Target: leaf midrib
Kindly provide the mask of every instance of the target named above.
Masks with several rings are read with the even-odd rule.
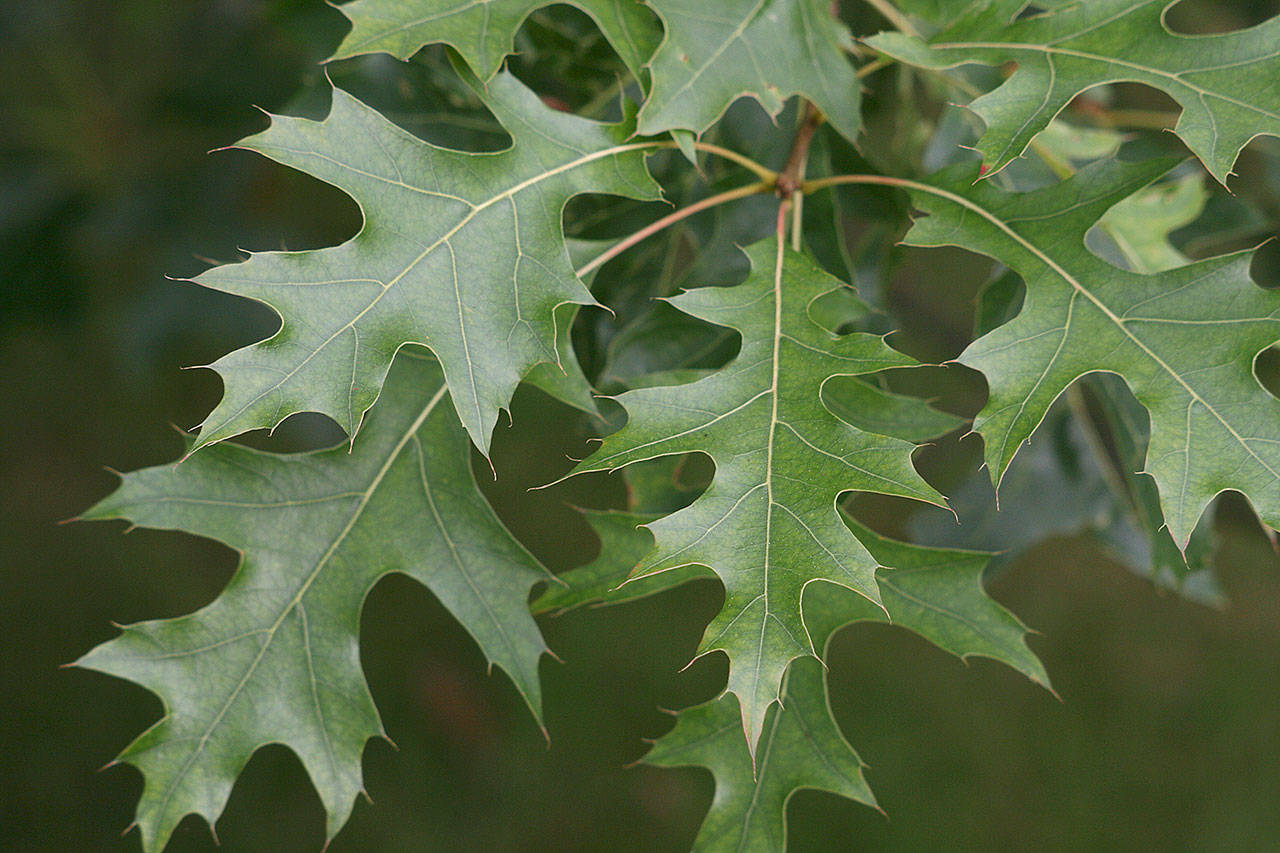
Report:
[[[771,400],[765,472],[766,512],[764,542],[764,558],[761,588],[762,608],[761,626],[752,682],[752,695],[753,701],[759,688],[767,626],[771,616],[769,590],[772,548],[772,526],[775,502],[773,492],[773,464],[778,416],[780,361],[782,334],[782,308],[783,304],[782,283],[785,255],[785,242],[781,232],[776,237],[777,249],[773,282],[774,294],[774,311],[771,384],[768,390]],[[779,212],[779,223],[784,222],[785,204]]]

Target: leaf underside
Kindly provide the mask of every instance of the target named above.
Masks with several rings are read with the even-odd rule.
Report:
[[[512,52],[516,33],[531,12],[554,3],[567,2],[590,16],[630,70],[639,77],[642,66],[650,59],[662,36],[655,14],[635,0],[464,0],[356,0],[338,7],[352,22],[352,28],[331,59],[343,59],[364,53],[385,52],[405,61],[427,44],[447,43],[456,49],[480,78],[488,80],[498,72],[505,57]]]
[[[802,787],[828,791],[875,806],[860,763],[830,711],[822,661],[833,634],[854,621],[892,622],[954,654],[996,658],[1048,688],[1047,673],[1025,643],[1026,628],[982,589],[989,554],[894,543],[851,519],[840,504],[854,490],[942,504],[910,462],[916,445],[959,424],[870,374],[917,365],[868,329],[870,309],[808,256],[771,239],[745,248],[752,270],[743,284],[685,291],[602,342],[603,373],[629,420],[572,473],[626,469],[633,501],[627,511],[588,511],[603,549],[529,603],[530,589],[553,578],[507,531],[479,491],[469,463],[472,445],[487,455],[496,422],[522,380],[585,412],[600,414],[569,337],[580,306],[597,304],[575,272],[561,220],[568,201],[584,193],[659,199],[644,156],[663,143],[638,137],[671,133],[685,153],[743,95],[777,117],[790,95],[807,97],[850,144],[863,130],[852,37],[825,0],[568,0],[594,21],[647,94],[637,113],[609,126],[554,110],[501,67],[526,19],[551,0],[356,0],[341,7],[353,27],[332,59],[382,51],[405,60],[430,43],[453,46],[455,68],[513,137],[507,151],[474,154],[423,142],[340,89],[325,120],[273,116],[269,128],[240,144],[347,192],[364,215],[360,233],[338,247],[262,254],[203,273],[196,283],[265,303],[281,317],[277,334],[214,362],[226,390],[181,464],[136,471],[86,516],[211,537],[242,553],[236,574],[215,602],[188,616],[133,624],[76,663],[139,683],[162,698],[165,715],[120,755],[145,776],[136,818],[145,849],[160,849],[187,813],[217,821],[239,773],[259,747],[279,742],[298,754],[326,809],[326,837],[338,833],[362,788],[361,752],[383,729],[360,668],[358,638],[361,602],[382,576],[401,571],[430,588],[541,717],[538,665],[546,647],[531,614],[630,601],[700,578],[717,577],[726,594],[696,653],[729,656],[728,686],[718,699],[686,710],[646,759],[651,765],[709,767],[717,792],[695,845],[704,850],[783,849],[788,798]],[[1099,436],[1157,575],[1184,576],[1212,545],[1205,508],[1224,489],[1243,491],[1269,526],[1280,527],[1280,403],[1254,375],[1256,355],[1280,339],[1280,297],[1249,280],[1249,251],[1190,263],[1168,239],[1204,207],[1199,177],[1153,187],[1177,160],[1117,161],[1118,134],[1090,155],[1048,135],[1036,143],[1066,164],[1103,157],[1071,178],[1027,193],[1008,193],[967,165],[917,181],[856,176],[865,183],[903,184],[922,213],[903,241],[912,246],[960,246],[1006,265],[1004,295],[958,360],[986,376],[990,398],[974,422],[996,482],[1073,382],[1096,411]],[[889,32],[867,40],[877,51],[922,68],[1009,64],[1008,80],[968,105],[987,125],[977,147],[991,175],[1018,157],[1076,95],[1098,84],[1132,80],[1166,91],[1182,108],[1175,131],[1220,183],[1252,137],[1280,134],[1280,17],[1238,33],[1187,38],[1163,26],[1170,0],[1051,1],[1029,14],[1027,0],[906,0],[897,8],[942,28],[929,41]],[[306,454],[272,455],[221,442],[305,410],[328,414],[350,435],[350,445]],[[695,452],[711,457],[716,473],[701,496],[676,491],[670,461]],[[694,276],[738,268],[703,245]],[[855,257],[826,248],[853,280]],[[672,267],[687,255],[671,241]],[[1027,283],[1017,309],[1016,276]]]
[[[745,94],[756,98],[772,116],[780,112],[788,95],[801,94],[813,101],[848,140],[855,141],[861,128],[860,84],[844,53],[853,46],[848,30],[832,16],[829,0],[655,0],[649,0],[665,25],[666,35],[650,64],[654,86],[639,115],[639,132],[648,135],[681,128],[699,135],[718,119],[735,99]]]
[[[823,665],[812,657],[793,660],[785,677],[779,703],[770,709],[753,763],[741,736],[736,698],[731,694],[681,712],[675,728],[659,740],[644,761],[662,767],[702,766],[710,769],[715,779],[716,793],[693,848],[700,851],[782,850],[786,847],[786,806],[792,794],[801,788],[828,791],[874,807],[876,802],[863,776],[861,761],[845,740],[829,708]],[[1043,666],[1025,644],[1025,626],[985,594],[980,579],[990,554],[924,548],[887,540],[856,524],[858,535],[880,562],[902,568],[881,571],[880,581],[890,621],[922,635],[951,653],[964,657],[979,655],[1001,660],[1048,688]],[[816,647],[825,651],[831,638],[841,627],[859,621],[887,621],[884,611],[846,589],[819,582],[805,592],[806,618]]]

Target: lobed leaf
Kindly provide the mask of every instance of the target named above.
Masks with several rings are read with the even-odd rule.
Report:
[[[720,372],[684,386],[632,390],[617,397],[630,421],[573,471],[609,470],[668,454],[701,451],[712,457],[717,469],[710,487],[694,503],[649,525],[657,541],[657,549],[634,570],[637,579],[698,564],[710,567],[725,584],[727,601],[704,635],[699,654],[723,649],[730,657],[729,690],[738,696],[749,747],[754,754],[768,708],[777,701],[783,674],[791,660],[815,653],[801,610],[803,589],[817,579],[848,587],[879,604],[875,561],[843,524],[836,500],[842,492],[861,489],[932,501],[942,499],[911,467],[909,442],[859,430],[835,417],[820,401],[822,386],[832,375],[855,375],[913,363],[877,336],[863,333],[839,336],[814,323],[807,310],[815,299],[841,285],[807,258],[772,239],[747,249],[754,270],[741,286],[692,290],[670,300],[674,306],[701,319],[738,330],[743,340],[739,355]]]
[[[882,33],[867,40],[872,47],[895,58],[920,67],[944,69],[967,63],[994,65],[1015,61],[1016,69],[1004,84],[968,104],[988,126],[977,147],[993,174],[1021,155],[1036,135],[1080,92],[1103,83],[1126,81],[1141,82],[1166,92],[1183,108],[1175,131],[1218,181],[1225,184],[1239,151],[1255,136],[1280,134],[1280,16],[1243,31],[1194,37],[1175,34],[1164,25],[1164,14],[1177,0],[1099,0],[1057,4],[1043,13],[1019,18],[1027,0],[988,0],[974,4],[962,17],[927,42],[898,33]]]
[[[1051,403],[1078,377],[1097,371],[1121,375],[1151,416],[1151,437],[1145,465],[1159,489],[1164,518],[1178,546],[1183,549],[1205,506],[1221,491],[1235,488],[1251,499],[1266,524],[1280,526],[1280,402],[1265,391],[1252,370],[1256,355],[1280,338],[1280,295],[1260,289],[1249,277],[1251,251],[1216,257],[1151,276],[1123,270],[1101,260],[1084,246],[1084,235],[1106,210],[1167,172],[1177,161],[1162,159],[1131,165],[1113,159],[1090,166],[1065,182],[1029,193],[1007,195],[984,182],[975,186],[976,171],[968,167],[943,173],[911,190],[916,205],[927,213],[907,234],[906,243],[919,246],[956,245],[994,257],[1024,276],[1027,298],[1017,317],[969,345],[958,360],[986,375],[991,396],[974,423],[985,439],[987,464],[998,481],[1019,449],[1043,419]]]
[[[306,454],[273,455],[230,444],[216,446],[176,466],[167,465],[128,474],[118,490],[87,513],[87,519],[126,519],[139,526],[186,531],[218,540],[242,552],[241,565],[216,601],[189,616],[128,625],[121,636],[90,651],[76,664],[137,682],[161,697],[166,713],[119,756],[143,771],[145,782],[136,817],[145,849],[161,849],[184,815],[195,812],[214,824],[239,773],[257,749],[272,742],[286,745],[300,757],[326,809],[326,836],[332,838],[345,822],[361,789],[361,755],[368,739],[385,735],[362,673],[358,649],[360,612],[368,591],[386,574],[400,571],[427,586],[473,635],[490,662],[504,668],[534,712],[540,716],[539,660],[546,647],[526,605],[530,588],[551,577],[505,529],[476,487],[470,466],[470,442],[448,406],[443,372],[432,358],[406,351],[398,357],[380,402],[353,446]]]
[[[576,277],[565,246],[561,218],[563,206],[574,195],[596,191],[652,200],[659,193],[643,162],[644,143],[623,143],[627,125],[602,125],[552,110],[511,76],[502,73],[478,92],[515,139],[508,151],[482,155],[440,148],[415,138],[351,96],[335,88],[331,113],[322,121],[276,116],[267,130],[239,144],[341,188],[359,203],[365,219],[361,232],[341,246],[313,251],[258,253],[245,262],[217,267],[196,278],[201,285],[262,301],[282,316],[282,327],[273,337],[225,356],[211,366],[224,378],[225,396],[203,423],[196,448],[257,428],[273,427],[294,411],[318,411],[333,417],[352,436],[379,393],[395,352],[407,343],[424,344],[438,357],[449,385],[452,403],[475,444],[486,454],[493,426],[521,378],[538,363],[550,362],[563,372],[576,367],[564,358],[554,316],[558,305],[595,302]]]
[[[681,712],[675,728],[659,741],[644,761],[662,767],[705,766],[714,774],[716,789],[711,808],[695,842],[696,851],[784,850],[786,846],[786,805],[797,789],[825,790],[874,807],[876,802],[863,776],[861,762],[840,731],[829,706],[822,664],[817,659],[796,659],[788,669],[778,705],[771,708],[754,765],[740,735],[735,697],[729,695]],[[816,647],[826,650],[831,637],[843,626],[860,621],[889,621],[914,631],[958,656],[984,655],[1004,662],[1048,688],[1043,666],[1025,644],[1025,626],[983,592],[980,579],[990,554],[924,548],[886,539],[855,523],[853,529],[880,562],[901,568],[882,571],[880,579],[888,614],[846,589],[824,583],[815,584],[805,592],[806,619]]]
[[[799,789],[823,790],[875,807],[875,799],[863,776],[861,761],[842,735],[828,707],[823,665],[814,658],[796,660],[787,672],[780,695],[782,704],[772,708],[754,757],[743,740],[737,699],[731,695],[680,712],[675,728],[657,742],[644,761],[658,767],[706,766],[715,778],[715,797],[693,845],[696,851],[784,850],[786,846],[786,815],[788,799]]]
[[[648,0],[662,19],[667,33],[649,65],[653,79],[652,90],[639,114],[639,132],[645,135],[680,129],[700,135],[742,94],[756,98],[771,116],[780,112],[788,95],[803,94],[824,111],[830,123],[852,142],[861,130],[860,84],[844,53],[853,47],[848,30],[833,15],[828,0],[721,0],[710,4],[702,0]]]

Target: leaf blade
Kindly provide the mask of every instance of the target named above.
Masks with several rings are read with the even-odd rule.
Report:
[[[835,499],[844,491],[862,489],[939,502],[943,499],[917,475],[909,460],[914,443],[861,431],[834,416],[821,402],[821,386],[831,375],[854,375],[914,363],[871,334],[837,335],[816,324],[808,313],[814,300],[841,284],[775,238],[746,249],[754,271],[743,284],[730,288],[701,288],[671,299],[674,306],[701,319],[738,330],[744,338],[739,356],[718,373],[687,385],[629,391],[616,398],[628,410],[629,424],[609,437],[575,472],[612,469],[666,454],[700,451],[711,455],[718,470],[708,490],[690,506],[649,524],[658,548],[634,570],[633,578],[652,577],[693,564],[710,566],[726,585],[726,604],[708,627],[698,654],[723,649],[730,657],[730,690],[741,699],[744,729],[753,752],[769,707],[777,701],[784,670],[793,658],[815,654],[801,611],[803,589],[816,579],[847,586],[878,605],[880,594],[874,578],[875,561],[843,524]]]
[[[446,384],[435,360],[409,352],[399,357],[382,400],[350,453],[345,446],[315,453],[279,456],[223,444],[176,466],[162,466],[127,475],[119,490],[84,515],[86,519],[126,518],[138,526],[183,530],[223,541],[244,556],[230,584],[214,602],[191,615],[127,626],[121,636],[90,651],[76,664],[135,681],[162,697],[166,715],[126,749],[120,758],[141,768],[146,782],[136,818],[146,849],[161,848],[184,815],[195,811],[214,824],[240,770],[259,746],[282,742],[300,756],[324,804],[329,839],[342,827],[362,786],[360,764],[365,741],[385,734],[361,671],[358,647],[359,615],[366,592],[385,574],[399,570],[426,585],[472,634],[489,660],[506,670],[535,715],[540,715],[539,659],[546,648],[526,605],[529,588],[550,576],[507,532],[476,488],[469,466],[469,441],[448,409]]]
[[[663,22],[667,33],[650,63],[653,79],[653,90],[640,111],[639,132],[649,135],[669,130],[688,130],[700,136],[741,95],[754,96],[771,116],[780,113],[787,95],[803,94],[823,109],[832,125],[853,142],[861,129],[860,85],[843,52],[852,48],[852,37],[821,0],[724,0],[716,5],[716,15],[708,15],[706,4],[697,0],[650,0]]]
[[[1280,16],[1243,31],[1218,35],[1189,37],[1170,32],[1164,22],[1166,0],[1108,0],[1064,5],[1049,12],[1014,21],[1025,4],[1019,0],[993,0],[980,5],[928,43],[896,33],[882,33],[867,40],[872,47],[911,65],[943,69],[970,62],[994,65],[1016,60],[1018,68],[1004,84],[968,105],[988,126],[978,145],[992,175],[1017,157],[1075,95],[1100,83],[1136,80],[1167,92],[1183,109],[1174,130],[1219,182],[1225,185],[1239,151],[1257,135],[1280,136],[1280,91],[1273,85],[1280,68]]]
[[[281,328],[271,338],[228,354],[211,365],[224,379],[224,397],[205,420],[196,449],[251,429],[275,426],[294,411],[319,411],[332,417],[352,436],[378,394],[394,354],[408,342],[429,346],[443,365],[455,409],[478,448],[487,453],[492,429],[520,379],[539,362],[564,363],[557,349],[556,308],[566,303],[595,304],[570,265],[559,217],[565,202],[583,191],[653,198],[658,192],[643,163],[644,143],[621,143],[624,126],[598,124],[551,110],[514,78],[502,74],[489,83],[481,97],[517,137],[512,148],[490,155],[441,149],[415,138],[354,98],[335,88],[332,111],[323,122],[275,116],[271,127],[240,144],[334,185],[356,198],[366,219],[360,233],[339,247],[301,252],[260,253],[243,262],[214,268],[194,279],[198,284],[264,302],[283,318]]]
[[[488,81],[498,72],[505,57],[513,51],[516,33],[533,11],[563,0],[485,0],[461,2],[454,0],[357,0],[337,7],[352,22],[352,28],[329,61],[383,51],[405,61],[426,45],[444,43],[456,49],[478,76]],[[630,70],[638,77],[642,66],[650,59],[661,38],[661,30],[653,13],[637,0],[568,0],[570,4],[590,16]]]
[[[703,766],[712,771],[717,791],[693,847],[698,850],[786,849],[786,804],[797,789],[821,789],[878,809],[862,771],[864,767],[832,716],[822,662],[803,657],[791,662],[779,705],[772,707],[755,766],[738,733],[736,700],[731,694],[680,712],[675,728],[658,740],[644,762],[663,767]],[[980,580],[991,554],[927,548],[887,539],[852,521],[853,530],[882,564],[902,567],[881,574],[899,577],[898,584],[882,580],[886,613],[848,590],[828,583],[816,583],[806,593],[806,613],[815,644],[826,659],[831,638],[843,627],[862,621],[891,622],[914,631],[958,657],[985,656],[1004,662],[1046,688],[1050,685],[1042,665],[1025,643],[1026,626],[986,594]]]
[[[958,359],[987,376],[991,397],[974,424],[985,439],[987,464],[998,482],[1018,449],[1042,421],[1050,405],[1076,378],[1096,371],[1119,374],[1152,416],[1152,434],[1145,467],[1157,482],[1167,523],[1180,549],[1184,548],[1206,504],[1225,488],[1242,490],[1270,526],[1280,523],[1280,402],[1264,389],[1253,372],[1253,357],[1280,338],[1280,301],[1248,278],[1252,251],[1212,258],[1155,275],[1140,275],[1107,264],[1084,247],[1084,234],[1107,209],[1168,171],[1176,160],[1150,160],[1136,165],[1104,160],[1058,185],[1012,196],[983,183],[975,185],[973,169],[953,170],[911,188],[913,199],[929,216],[916,222],[905,241],[918,246],[956,245],[994,257],[1019,272],[1028,283],[1027,300],[1016,318],[974,341]]]

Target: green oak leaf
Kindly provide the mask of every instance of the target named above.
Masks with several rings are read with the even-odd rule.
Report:
[[[983,573],[993,555],[985,552],[922,547],[885,538],[849,518],[855,534],[882,566],[877,576],[886,613],[865,608],[857,617],[852,616],[852,597],[845,591],[822,585],[815,587],[815,597],[837,598],[842,604],[815,603],[811,621],[817,633],[831,632],[855,617],[858,621],[886,621],[919,634],[942,649],[961,658],[987,657],[1004,663],[1046,689],[1053,690],[1042,664],[1025,643],[1027,628],[1014,615],[987,595],[982,584]]]
[[[341,90],[334,89],[331,113],[322,121],[275,116],[269,128],[239,144],[343,189],[361,205],[365,226],[341,246],[311,251],[257,253],[244,262],[214,268],[195,279],[201,285],[261,301],[281,315],[282,327],[273,337],[225,356],[211,365],[224,380],[225,396],[203,423],[196,448],[257,428],[274,426],[293,412],[308,410],[330,415],[352,436],[376,398],[395,352],[408,342],[428,345],[442,364],[453,405],[475,444],[487,454],[492,429],[522,376],[541,361],[576,370],[559,355],[555,311],[564,303],[593,304],[593,299],[574,274],[562,235],[561,210],[573,195],[590,192],[654,199],[659,191],[645,169],[642,143],[623,143],[628,127],[595,123],[551,109],[512,76],[503,73],[476,91],[515,139],[511,149],[482,155],[440,148],[417,139]]]
[[[900,12],[923,21],[935,28],[946,25],[957,18],[966,11],[967,7],[972,4],[972,0],[894,0],[893,4]]]
[[[713,772],[716,787],[713,802],[693,847],[699,851],[785,850],[786,844],[786,803],[800,789],[825,790],[874,807],[876,802],[863,776],[861,761],[844,738],[830,711],[822,663],[807,657],[793,662],[786,675],[779,705],[771,708],[754,765],[742,738],[736,699],[731,695],[680,712],[675,728],[659,740],[644,761],[662,767],[704,766]],[[1014,616],[986,595],[980,580],[990,554],[925,548],[886,539],[853,522],[857,535],[880,562],[900,568],[881,571],[880,580],[888,614],[846,589],[824,583],[814,584],[805,594],[806,621],[815,646],[825,651],[832,636],[843,626],[859,621],[888,621],[916,632],[961,658],[984,656],[1003,661],[1047,688],[1048,681],[1042,665],[1025,643],[1026,628]]]
[[[1226,182],[1239,151],[1256,135],[1280,135],[1280,16],[1243,31],[1194,37],[1175,34],[1164,25],[1163,16],[1174,0],[1098,0],[1061,4],[1045,13],[1014,20],[1027,4],[1025,0],[991,0],[979,4],[928,42],[898,33],[882,33],[867,40],[873,48],[915,66],[944,69],[967,63],[994,65],[1016,61],[1016,71],[999,87],[968,104],[988,125],[977,146],[989,168],[988,174],[999,171],[1025,150],[1033,138],[1080,92],[1105,82],[1140,81],[1168,93],[1183,109],[1174,130],[1219,182]]]
[[[1202,515],[1185,551],[1179,549],[1166,526],[1155,482],[1142,472],[1149,438],[1148,411],[1133,398],[1120,376],[1099,372],[1080,379],[1048,414],[1036,433],[1044,439],[1030,444],[1002,482],[1003,513],[997,511],[989,493],[991,483],[976,480],[950,497],[973,546],[1002,550],[1001,561],[1008,561],[1028,545],[1054,533],[1072,534],[1082,526],[1093,530],[1131,570],[1202,604],[1220,605],[1225,599],[1209,571],[1215,543],[1211,512]],[[1170,232],[1198,219],[1208,198],[1200,171],[1141,189],[1111,207],[1088,233],[1085,242],[1107,260],[1137,272],[1152,274],[1191,263],[1170,241]],[[984,294],[985,312],[998,320],[979,327],[981,335],[1014,317],[1021,294],[996,293],[993,285]],[[937,518],[935,530],[943,527],[954,538],[955,518]],[[1046,488],[1053,488],[1052,497],[1045,500]]]
[[[698,564],[632,579],[631,572],[654,547],[654,537],[646,526],[661,517],[650,507],[680,500],[680,491],[664,466],[650,473],[645,467],[681,457],[666,457],[647,464],[627,467],[624,472],[633,506],[627,511],[605,510],[582,510],[601,543],[597,559],[557,576],[564,586],[552,586],[532,604],[535,613],[552,612],[558,613],[589,604],[615,604],[637,600],[680,585],[695,578],[714,577],[714,573]],[[929,407],[921,400],[888,392],[853,377],[837,377],[824,386],[823,401],[833,414],[856,428],[919,444],[963,425],[965,420]],[[811,305],[811,314],[821,301]]]
[[[1149,419],[1146,410],[1134,400],[1123,380],[1113,374],[1097,373],[1080,379],[1051,408],[1026,447],[1017,454],[1001,483],[999,509],[988,473],[977,469],[947,493],[953,513],[931,510],[913,514],[905,530],[912,540],[929,546],[975,549],[999,552],[988,571],[1001,573],[1027,552],[1051,537],[1087,534],[1097,537],[1131,572],[1196,602],[1217,605],[1225,600],[1208,569],[1215,545],[1211,511],[1203,515],[1184,552],[1177,547],[1165,524],[1154,480],[1140,472],[1146,455]]]
[[[1266,524],[1280,526],[1280,402],[1265,391],[1253,371],[1254,356],[1280,338],[1280,296],[1257,287],[1248,277],[1252,251],[1216,257],[1151,276],[1123,270],[1101,260],[1084,246],[1085,233],[1108,209],[1168,171],[1177,161],[1161,159],[1131,165],[1113,159],[1094,164],[1062,183],[1024,194],[1007,194],[984,182],[975,185],[976,170],[968,167],[948,171],[910,190],[916,206],[930,215],[918,220],[904,240],[916,246],[955,245],[991,256],[1023,275],[1028,292],[1018,316],[972,343],[958,360],[986,375],[991,397],[974,424],[986,441],[986,462],[998,482],[1019,448],[1042,421],[1052,402],[1078,377],[1098,371],[1121,375],[1151,416],[1151,437],[1144,470],[1155,478],[1169,531],[1182,549],[1206,505],[1221,491],[1235,488],[1251,499]]]
[[[1227,601],[1210,570],[1216,541],[1210,512],[1202,515],[1184,551],[1178,548],[1166,527],[1157,489],[1151,478],[1141,472],[1149,438],[1149,420],[1146,412],[1122,386],[1122,380],[1111,374],[1094,375],[1082,390],[1089,392],[1103,415],[1101,419],[1089,419],[1082,429],[1107,432],[1099,444],[1114,451],[1097,453],[1099,464],[1108,467],[1112,487],[1128,504],[1139,541],[1124,534],[1124,525],[1112,525],[1100,533],[1121,554],[1145,551],[1150,555],[1146,561],[1138,561],[1138,572],[1189,598],[1216,607]],[[1192,261],[1169,241],[1171,232],[1194,222],[1203,212],[1209,197],[1200,173],[1193,173],[1174,180],[1143,188],[1106,211],[1097,226],[1119,256],[1117,260],[1135,272],[1153,274],[1186,265]]]
[[[427,44],[444,43],[452,45],[481,78],[488,80],[498,72],[505,57],[512,52],[516,33],[531,12],[564,0],[357,0],[337,7],[351,20],[352,28],[331,59],[343,59],[362,54],[385,52],[405,61]],[[638,0],[566,0],[592,18],[629,69],[637,75],[658,46],[662,33],[655,15]]]
[[[1152,274],[1186,265],[1191,260],[1169,242],[1170,233],[1195,221],[1204,210],[1209,196],[1200,174],[1190,174],[1178,180],[1144,188],[1118,203],[1104,214],[1097,224],[1117,250],[1119,263],[1136,272]]]
[[[1083,394],[1097,406],[1100,417],[1087,419],[1081,425],[1103,445],[1096,454],[1100,466],[1107,466],[1108,481],[1116,495],[1128,507],[1133,533],[1126,530],[1127,525],[1112,524],[1100,531],[1101,537],[1121,555],[1146,556],[1145,560],[1132,559],[1133,567],[1142,575],[1193,600],[1213,606],[1221,606],[1226,600],[1210,570],[1216,542],[1211,512],[1203,514],[1192,533],[1185,551],[1178,548],[1165,524],[1157,487],[1150,476],[1140,473],[1149,437],[1149,420],[1145,409],[1131,397],[1120,378],[1109,373],[1089,377],[1080,387]]]
[[[670,575],[680,574],[679,584],[691,578],[693,574],[687,570],[647,578],[626,585],[630,573],[654,547],[654,537],[644,525],[657,520],[655,515],[620,511],[585,510],[584,515],[600,540],[600,552],[593,561],[557,575],[563,585],[551,586],[530,605],[534,613],[552,613],[556,615],[586,605],[601,603],[611,604],[635,600],[678,585],[668,581]]]
[[[697,851],[781,851],[785,849],[787,802],[798,789],[815,789],[833,793],[875,807],[875,799],[863,775],[863,764],[843,736],[829,709],[822,663],[814,658],[793,661],[784,679],[780,705],[771,709],[754,761],[743,739],[737,699],[732,695],[680,712],[674,729],[658,741],[645,758],[644,763],[660,767],[708,767],[715,779],[715,797],[692,848]]]
[[[700,135],[721,116],[733,101],[744,94],[756,98],[771,116],[780,112],[788,95],[802,94],[822,109],[830,123],[852,142],[861,130],[860,84],[844,52],[853,46],[848,30],[833,16],[829,0],[719,0],[711,5],[704,0],[649,0],[665,25],[666,35],[649,65],[653,80],[651,92],[639,114],[639,132],[648,135],[681,128]]]
[[[185,814],[196,812],[212,824],[222,811],[237,776],[256,750],[272,742],[286,745],[300,757],[327,811],[326,836],[330,838],[343,826],[362,787],[361,754],[368,739],[385,734],[361,670],[358,645],[361,606],[369,590],[387,573],[402,572],[427,586],[475,638],[490,662],[506,670],[535,714],[540,714],[539,660],[546,647],[526,605],[531,586],[551,577],[506,530],[476,487],[470,465],[470,442],[451,411],[442,372],[433,358],[406,350],[398,356],[379,403],[353,446],[305,454],[274,455],[231,444],[217,445],[176,466],[164,465],[127,475],[118,490],[84,515],[88,519],[127,519],[137,526],[188,531],[226,543],[242,553],[242,564],[216,601],[189,616],[128,625],[121,636],[87,653],[76,665],[136,681],[163,699],[165,715],[119,756],[142,771],[146,780],[136,817],[145,849],[160,849]]]
[[[744,729],[753,752],[769,707],[777,701],[784,672],[791,659],[815,654],[800,607],[804,587],[818,579],[844,585],[878,604],[874,560],[843,525],[836,500],[843,491],[866,490],[938,502],[942,499],[913,469],[910,459],[913,443],[859,430],[835,417],[821,402],[822,387],[832,375],[853,375],[914,364],[875,335],[861,333],[839,336],[818,325],[809,315],[809,305],[828,291],[843,286],[806,257],[770,239],[745,250],[754,269],[743,285],[692,290],[670,300],[677,308],[709,322],[733,328],[743,335],[740,354],[720,372],[687,385],[633,390],[616,397],[630,416],[628,422],[572,473],[614,469],[659,456],[694,451],[706,452],[717,465],[712,484],[693,504],[650,524],[658,546],[634,571],[638,579],[699,563],[713,569],[726,586],[726,604],[708,628],[698,654],[723,649],[730,658],[729,689],[740,698]]]
[[[593,415],[600,414],[593,389],[583,373],[572,343],[571,330],[579,310],[578,304],[568,303],[558,307],[555,312],[556,348],[559,358],[559,362],[543,362],[534,366],[523,379],[530,384],[558,400]]]

